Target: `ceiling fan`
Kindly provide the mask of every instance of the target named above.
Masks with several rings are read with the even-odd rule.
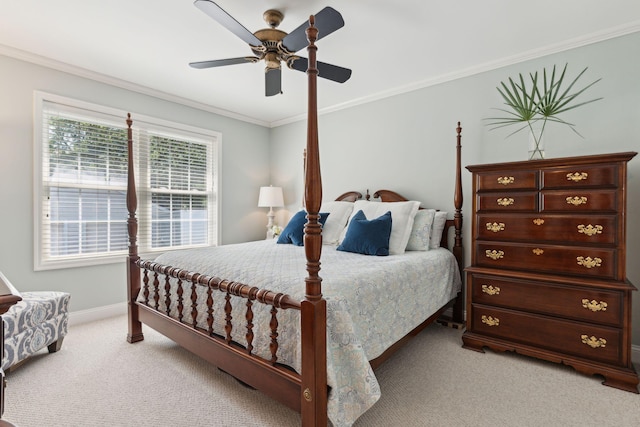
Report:
[[[201,69],[245,63],[254,63],[264,60],[266,65],[265,70],[265,96],[271,96],[281,93],[281,63],[283,62],[291,69],[306,72],[308,64],[308,59],[294,54],[298,51],[306,47],[308,43],[305,31],[308,26],[306,21],[290,33],[277,29],[284,16],[281,12],[274,10],[268,10],[262,15],[270,28],[262,29],[252,33],[243,26],[214,2],[209,0],[195,0],[194,5],[244,41],[249,44],[254,56],[195,62],[189,63],[191,67]],[[344,24],[341,14],[331,7],[326,7],[315,15],[315,26],[318,30],[318,40],[341,28]],[[342,83],[348,80],[352,70],[318,61],[317,66],[319,77]]]

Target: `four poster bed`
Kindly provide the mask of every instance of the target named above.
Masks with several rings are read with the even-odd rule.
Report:
[[[127,197],[129,242],[129,254],[127,260],[129,329],[127,339],[131,343],[143,340],[142,323],[149,326],[243,382],[300,412],[303,426],[326,426],[329,416],[334,426],[349,426],[380,397],[380,392],[373,370],[409,339],[452,307],[452,320],[462,323],[461,277],[462,259],[462,201],[460,153],[461,127],[457,127],[456,163],[453,219],[447,219],[443,231],[433,233],[424,243],[430,247],[406,252],[401,240],[417,230],[419,216],[428,216],[428,209],[417,210],[419,203],[410,201],[394,191],[380,190],[373,194],[380,202],[364,200],[359,192],[349,191],[331,202],[323,203],[317,134],[316,61],[316,31],[313,16],[309,20],[308,117],[304,201],[307,221],[304,226],[303,245],[281,244],[273,240],[169,252],[151,261],[140,259],[137,252],[137,206],[132,155],[132,121],[129,116],[129,172]],[[344,247],[351,236],[351,224],[360,224],[357,214],[362,210],[370,220],[371,213],[388,211],[390,233],[387,238],[391,256],[366,256]],[[319,274],[322,251],[322,280]],[[367,226],[375,221],[361,221]]]

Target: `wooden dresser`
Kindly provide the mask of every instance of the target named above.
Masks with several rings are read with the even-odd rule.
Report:
[[[472,264],[466,269],[467,281],[466,331],[463,335],[463,347],[482,352],[484,346],[499,351],[511,351],[571,366],[581,373],[603,375],[606,385],[637,393],[638,376],[631,361],[631,295],[635,288],[626,278],[626,183],[627,163],[638,153],[626,153],[468,166],[473,175]]]

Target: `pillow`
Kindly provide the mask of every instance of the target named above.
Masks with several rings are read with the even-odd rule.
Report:
[[[342,242],[337,248],[337,250],[369,255],[385,256],[389,255],[389,242],[392,226],[392,215],[390,211],[381,216],[368,221],[362,210],[359,210],[350,220],[345,237]]]
[[[430,249],[435,249],[440,247],[440,243],[445,225],[447,218],[447,212],[436,211],[430,238]]]
[[[323,226],[322,232],[323,244],[337,245],[342,235],[353,209],[354,203],[343,201],[332,201],[328,202],[322,203],[320,211],[323,212],[327,212],[330,214]]]
[[[3,274],[4,273],[0,272],[0,294],[2,295],[6,295],[13,294],[19,296],[21,296],[19,292],[17,290],[11,283]]]
[[[430,238],[436,211],[433,209],[421,209],[423,210],[418,210],[414,218],[414,221],[410,236],[406,249],[408,251],[427,251],[430,247]]]
[[[296,213],[290,220],[287,225],[278,238],[277,243],[282,244],[293,244],[299,246],[304,246],[304,227],[307,222],[306,217],[307,213],[304,209]],[[323,225],[330,213],[320,213],[320,218],[319,221]]]
[[[404,253],[409,239],[416,213],[419,207],[419,202],[415,201],[397,202],[371,202],[364,200],[359,200],[354,203],[354,213],[361,209],[367,218],[377,218],[389,210],[393,219],[389,245],[389,251],[390,255],[400,254]]]

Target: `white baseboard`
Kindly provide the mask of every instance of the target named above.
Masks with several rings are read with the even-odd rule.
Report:
[[[89,322],[126,314],[127,312],[127,302],[121,302],[121,303],[84,310],[69,312],[69,326],[73,326]]]

